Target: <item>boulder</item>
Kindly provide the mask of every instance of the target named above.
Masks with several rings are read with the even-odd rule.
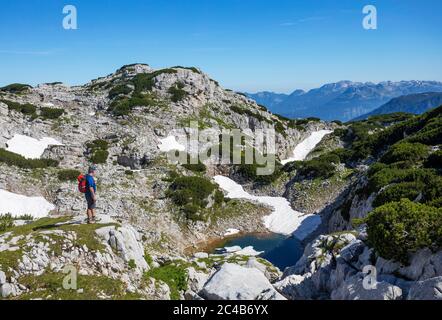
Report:
[[[197,293],[198,292],[202,289],[204,285],[207,281],[209,277],[209,275],[203,272],[199,272],[194,269],[196,268],[190,267],[187,269],[188,279],[188,285],[190,290]]]
[[[269,294],[269,292],[275,291],[271,284],[261,271],[253,268],[247,268],[231,263],[225,263],[207,282],[201,292],[201,296],[209,300],[255,300],[263,296],[274,298],[282,298],[279,294]]]
[[[245,266],[248,268],[254,268],[259,270],[265,275],[268,280],[272,282],[277,280],[281,274],[280,273],[279,268],[278,270],[275,266],[274,268],[268,267],[264,264],[260,262],[255,258],[257,257],[250,257]]]
[[[201,259],[205,259],[209,257],[209,254],[204,252],[198,252],[193,255],[195,257],[193,258]]]
[[[402,299],[402,290],[398,287],[391,284],[387,282],[378,282],[372,287],[364,288],[363,276],[362,274],[358,274],[354,276],[349,278],[338,288],[331,293],[331,299],[334,300],[395,300]]]
[[[2,298],[6,298],[12,295],[14,295],[14,286],[12,284],[6,283],[0,286],[0,295]]]
[[[429,279],[423,281],[419,281],[412,285],[409,292],[407,299],[412,300],[442,300],[442,277],[437,277]]]
[[[343,248],[342,248],[340,252],[340,256],[347,262],[352,263],[358,261],[359,256],[363,253],[365,246],[365,245],[362,241],[358,240],[353,242],[352,242],[347,245]]]
[[[4,272],[2,271],[0,271],[0,286],[6,283],[6,276]]]
[[[275,289],[279,291],[283,295],[287,298],[291,300],[302,300],[313,299],[317,295],[315,287],[309,273],[303,276],[299,275],[291,275],[278,282],[274,284]]]
[[[124,225],[118,228],[112,227],[107,227],[101,228],[96,230],[96,233],[105,240],[110,245],[113,250],[115,250],[122,259],[127,262],[134,261],[137,269],[141,271],[145,271],[149,268],[147,263],[144,257],[144,250],[143,246],[141,242],[141,237],[139,233],[130,225]]]
[[[425,248],[416,252],[410,259],[410,265],[406,267],[401,268],[399,271],[400,274],[406,278],[413,280],[417,280],[421,277],[424,272],[424,268],[432,256],[431,249]]]

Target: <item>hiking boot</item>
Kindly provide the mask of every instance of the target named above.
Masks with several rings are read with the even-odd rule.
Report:
[[[93,218],[92,218],[94,222],[99,222],[102,220],[99,218],[94,216]]]

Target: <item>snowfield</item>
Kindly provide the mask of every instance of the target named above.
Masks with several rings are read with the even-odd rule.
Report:
[[[316,215],[310,215],[299,212],[292,209],[287,199],[279,197],[253,196],[246,192],[241,185],[227,177],[221,176],[215,176],[214,180],[223,190],[227,192],[227,197],[233,199],[244,199],[258,202],[269,206],[273,208],[273,212],[269,215],[264,217],[263,220],[266,227],[272,232],[287,235],[293,234],[296,237],[301,240],[303,239],[316,229],[321,222],[320,216]]]
[[[36,159],[40,158],[49,145],[63,145],[55,139],[46,137],[39,140],[31,137],[18,134],[15,134],[14,137],[6,142],[7,146],[6,150],[20,155],[26,158],[31,159]]]
[[[185,151],[185,146],[179,143],[174,136],[169,136],[165,138],[160,140],[160,144],[158,146],[159,150],[163,152],[167,152],[175,150],[180,151]]]
[[[48,215],[50,211],[55,209],[55,206],[42,197],[29,197],[13,193],[0,189],[0,214],[5,214],[10,213],[14,217],[18,217],[22,215],[30,215],[35,218],[40,218],[44,217]]]
[[[321,131],[314,132],[307,138],[296,146],[293,152],[293,157],[281,161],[281,164],[285,165],[287,163],[295,161],[300,161],[304,160],[308,155],[319,143],[323,139],[325,135],[332,133],[334,131],[328,130],[319,130]]]

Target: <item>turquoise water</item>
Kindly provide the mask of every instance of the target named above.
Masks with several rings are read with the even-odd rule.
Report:
[[[301,258],[304,249],[299,239],[278,234],[271,233],[267,234],[248,234],[227,240],[224,246],[228,247],[233,246],[239,246],[243,248],[249,246],[253,246],[256,251],[265,251],[260,256],[269,261],[283,271],[286,267],[295,265],[297,261]]]

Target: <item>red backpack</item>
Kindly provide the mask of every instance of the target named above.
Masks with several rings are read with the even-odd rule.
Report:
[[[80,193],[86,193],[87,189],[87,185],[86,176],[82,174],[77,178],[78,182],[78,189]]]

